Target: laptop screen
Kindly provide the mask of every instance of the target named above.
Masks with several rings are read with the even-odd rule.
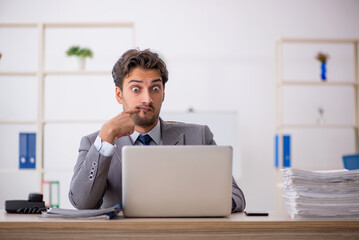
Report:
[[[225,216],[230,215],[231,211],[232,181],[232,148],[228,146],[125,146],[122,150],[122,194],[124,215],[128,217],[192,217],[215,216]]]

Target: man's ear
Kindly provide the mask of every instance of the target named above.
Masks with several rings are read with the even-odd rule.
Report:
[[[115,90],[116,92],[116,99],[119,104],[122,104],[122,91],[121,90],[117,85]]]

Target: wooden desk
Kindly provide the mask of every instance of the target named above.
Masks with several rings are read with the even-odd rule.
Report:
[[[107,239],[214,239],[324,239],[328,240],[333,239],[359,239],[359,220],[293,220],[286,214],[280,214],[270,213],[269,217],[248,217],[241,213],[233,214],[228,218],[144,218],[132,219],[119,217],[112,220],[101,219],[87,220],[60,219],[50,218],[43,218],[38,215],[26,215],[8,214],[3,210],[0,209],[0,240],[11,239],[94,239],[98,240]]]

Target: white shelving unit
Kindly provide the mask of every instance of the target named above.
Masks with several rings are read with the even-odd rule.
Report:
[[[283,38],[276,42],[276,88],[276,132],[279,141],[278,146],[279,160],[278,158],[279,169],[281,169],[283,165],[283,135],[285,130],[292,129],[302,130],[309,129],[349,129],[354,131],[354,136],[353,140],[355,148],[353,152],[359,152],[358,145],[358,131],[359,127],[358,114],[358,89],[359,85],[358,68],[358,51],[359,39],[311,39],[289,38]],[[354,102],[352,111],[354,116],[352,124],[332,124],[328,123],[314,124],[286,124],[283,120],[284,116],[283,103],[286,101],[283,96],[283,88],[288,87],[307,87],[326,88],[347,87],[353,89],[353,98]],[[340,45],[340,44],[351,45],[353,50],[353,67],[352,71],[353,81],[337,81],[330,79],[326,81],[316,80],[310,80],[306,79],[305,81],[285,79],[283,75],[284,67],[283,47],[290,44],[305,45],[315,44]],[[281,193],[281,176],[278,170],[277,179],[277,186],[278,192],[276,201],[278,204],[278,210],[283,208]]]
[[[359,40],[351,39],[305,39],[285,38],[278,41],[276,47],[276,132],[279,136],[279,147],[282,148],[282,142],[283,129],[292,128],[349,128],[355,130],[355,137],[353,140],[356,147],[355,151],[358,152],[358,130],[359,126],[358,115],[358,88],[359,84],[358,73],[358,48]],[[283,124],[283,86],[311,86],[328,87],[345,86],[352,87],[354,91],[354,106],[353,110],[354,115],[353,124],[348,125],[336,124]],[[353,60],[354,64],[353,75],[354,82],[317,81],[319,80],[307,81],[288,81],[283,78],[283,45],[292,43],[301,44],[311,44],[315,43],[332,44],[353,44]],[[281,154],[279,156],[279,166],[283,166],[283,159]],[[280,154],[283,149],[279,149]]]
[[[48,120],[45,119],[45,79],[50,76],[107,76],[111,77],[111,72],[100,70],[82,70],[78,71],[64,70],[49,70],[45,69],[46,61],[46,34],[48,30],[65,29],[111,29],[108,31],[118,31],[118,29],[128,29],[132,35],[128,37],[132,39],[132,47],[136,47],[135,32],[135,24],[132,22],[118,22],[96,23],[78,23],[74,22],[60,23],[48,23],[44,22],[34,23],[0,23],[0,28],[13,29],[33,29],[37,31],[38,45],[38,51],[37,56],[38,58],[37,69],[33,71],[0,71],[0,77],[33,77],[37,79],[37,115],[36,120],[32,121],[10,120],[0,120],[0,125],[9,124],[7,125],[26,124],[36,125],[36,169],[32,170],[6,169],[0,169],[0,173],[13,173],[20,174],[26,172],[36,172],[38,181],[38,190],[40,190],[42,180],[44,180],[44,173],[46,172],[44,168],[44,137],[45,125],[51,123],[97,123],[104,122],[104,119],[92,120],[83,119],[79,120],[58,120],[54,119]],[[18,161],[18,159],[11,159],[11,161]]]

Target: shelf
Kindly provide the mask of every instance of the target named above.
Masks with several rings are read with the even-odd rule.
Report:
[[[28,172],[32,173],[31,172],[35,173],[39,171],[36,169],[0,169],[0,173],[30,173]]]
[[[96,119],[92,120],[84,119],[77,119],[69,120],[70,119],[63,120],[59,119],[55,119],[53,120],[49,120],[39,121],[40,123],[47,124],[67,124],[90,123],[103,123],[107,121],[109,119]],[[0,120],[0,124],[36,124],[39,122],[37,121],[30,121],[12,120]]]
[[[0,124],[37,124],[37,121],[32,121],[28,120],[30,121],[15,120],[0,120]]]
[[[284,140],[283,136],[287,134],[294,134],[298,136],[296,142],[301,141],[304,145],[300,148],[303,152],[308,146],[311,152],[310,143],[303,142],[315,136],[325,137],[328,132],[333,131],[343,133],[350,133],[350,137],[354,147],[353,152],[359,152],[358,138],[359,134],[359,83],[358,58],[359,39],[335,39],[295,38],[291,38],[282,38],[276,41],[275,48],[275,107],[275,132],[278,136],[275,141],[275,160],[277,168],[276,179],[276,193],[278,202],[277,209],[283,210],[284,203],[281,197],[283,193],[280,187],[283,180],[280,171],[283,167],[284,160],[288,158],[284,154],[288,145],[284,146]],[[340,93],[341,95],[346,94],[353,94],[352,100],[342,99],[339,101],[332,100],[336,105],[340,105],[344,108],[351,107],[344,111],[352,112],[353,120],[347,120],[347,124],[334,123],[330,121],[326,123],[318,123],[313,119],[307,123],[303,122],[296,117],[296,115],[292,115],[295,122],[284,121],[285,114],[293,114],[295,112],[287,112],[288,107],[295,109],[297,101],[287,101],[293,92],[285,92],[288,90],[303,90],[303,88],[308,88],[305,90],[325,91],[330,90],[330,94]],[[300,47],[304,47],[311,51],[318,51],[324,48],[332,49],[334,47],[351,48],[353,57],[346,56],[346,59],[353,62],[352,72],[352,76],[348,77],[341,74],[334,79],[328,79],[324,82],[318,75],[308,79],[304,79],[300,77],[300,73],[295,71],[285,64],[288,59],[286,53],[294,54],[298,60],[302,61]],[[293,156],[299,153],[293,150],[293,143],[298,146],[302,143],[295,143],[292,141],[289,145],[289,157],[291,167],[301,165],[310,170],[314,170],[325,169],[328,162],[333,161],[338,165],[338,160],[337,156],[343,154],[341,149],[334,147],[330,150],[337,154],[329,154],[326,152],[321,156],[324,147],[309,153],[308,158],[299,157],[296,160]],[[316,142],[318,145],[331,143],[335,145],[336,140],[328,139],[328,141],[320,142]],[[285,45],[292,45],[294,52],[286,52]],[[311,157],[314,159],[323,158],[321,162],[317,161],[313,165]],[[295,114],[302,114],[299,109]],[[284,73],[289,73],[290,77],[284,75]],[[337,58],[338,63],[343,59]],[[311,104],[310,99],[306,103]],[[315,96],[320,98],[320,94]],[[340,135],[336,133],[334,137]],[[303,62],[303,66],[307,66]],[[343,92],[343,88],[347,91]]]
[[[54,22],[50,23],[43,23],[44,27],[53,28],[87,28],[85,27],[92,28],[97,28],[95,27],[102,28],[106,27],[117,28],[115,27],[124,28],[134,28],[134,22],[102,22],[104,23],[98,22],[82,22],[84,23],[73,22],[61,23],[57,22]],[[35,28],[42,24],[42,23],[32,22],[0,22],[0,27],[7,27],[11,28],[18,27],[20,28],[25,27]]]
[[[94,75],[110,75],[111,73],[111,71],[45,71],[44,74],[47,75],[66,75],[64,76],[69,75],[83,76]]]
[[[358,129],[358,126],[347,124],[284,124],[281,126],[277,127],[277,129],[281,129],[296,128],[321,128],[325,129],[345,128]]]
[[[0,72],[0,76],[37,76],[37,72],[33,71],[2,71],[4,72]]]
[[[46,37],[47,31],[56,32],[66,30],[75,31],[79,30],[89,32],[96,34],[99,30],[111,33],[112,31],[115,37],[122,36],[125,34],[127,42],[127,35],[132,41],[132,48],[136,48],[136,35],[134,22],[113,22],[0,22],[0,28],[16,28],[16,33],[26,32],[37,33],[37,42],[33,46],[37,51],[37,57],[32,57],[31,61],[37,62],[36,66],[22,69],[14,68],[7,68],[3,64],[0,69],[0,77],[6,81],[11,83],[13,76],[20,78],[34,78],[36,81],[36,89],[34,94],[37,94],[36,107],[33,112],[35,119],[30,116],[23,119],[15,117],[3,116],[0,122],[1,126],[6,129],[10,127],[20,128],[30,129],[36,133],[36,169],[18,169],[18,157],[7,158],[14,164],[5,166],[0,170],[0,174],[7,174],[11,176],[22,176],[31,175],[36,176],[38,189],[40,189],[42,180],[48,178],[47,174],[52,175],[56,173],[69,174],[73,174],[73,168],[55,165],[50,168],[45,164],[49,161],[45,156],[45,152],[49,149],[45,144],[45,137],[46,127],[51,126],[66,126],[66,124],[78,124],[76,125],[86,124],[101,125],[108,120],[96,119],[96,115],[92,119],[78,119],[74,116],[71,117],[75,119],[59,119],[59,117],[53,117],[53,119],[46,118],[45,105],[46,107],[45,99],[47,83],[53,78],[80,78],[82,75],[84,79],[92,76],[96,78],[101,77],[111,77],[112,73],[112,66],[107,67],[78,70],[74,67],[61,65],[53,66],[47,66],[47,41],[52,41],[57,40]],[[9,184],[4,183],[0,186],[8,186],[7,188],[11,191]],[[64,182],[62,186],[66,188],[68,183]],[[34,107],[35,103],[29,103]],[[19,151],[14,148],[11,150]],[[24,179],[23,176],[18,179]],[[24,88],[27,86],[19,86]],[[3,30],[8,31],[8,29]]]
[[[317,43],[322,43],[341,44],[358,43],[359,41],[359,39],[315,39],[291,38],[283,38],[279,40],[279,41],[283,43],[310,43],[308,44]]]
[[[46,71],[42,73],[45,75],[73,75],[80,76],[99,75],[110,75],[111,73],[111,71]],[[0,72],[0,76],[38,76],[38,74],[37,72],[29,71],[2,71],[4,72]]]
[[[73,169],[40,169],[28,169],[24,168],[26,169],[0,169],[0,173],[27,173],[31,172],[35,173],[39,172],[43,173],[58,172],[73,172]]]
[[[44,23],[45,28],[46,27],[57,28],[87,28],[85,27],[92,28],[102,28],[106,27],[115,28],[117,27],[122,28],[133,28],[134,26],[134,22],[108,22],[104,23],[98,22],[76,23],[69,22],[67,23],[58,23],[54,22],[52,23]]]
[[[75,120],[77,119],[71,120],[58,120],[54,119],[56,120],[46,120],[45,119],[44,124],[70,124],[85,123],[103,123],[109,120],[86,120],[82,119]]]
[[[40,171],[43,173],[49,173],[56,172],[54,173],[63,172],[73,173],[74,171],[74,169],[72,168],[68,168],[70,169],[41,169]]]
[[[7,27],[12,28],[17,27],[21,28],[25,27],[25,28],[27,27],[34,28],[38,26],[38,23],[20,22],[1,22],[0,25],[0,27]]]
[[[325,82],[321,81],[283,81],[279,83],[277,83],[277,86],[286,85],[293,85],[312,86],[350,86],[355,87],[359,85],[358,83],[354,82],[333,82],[327,81]]]

